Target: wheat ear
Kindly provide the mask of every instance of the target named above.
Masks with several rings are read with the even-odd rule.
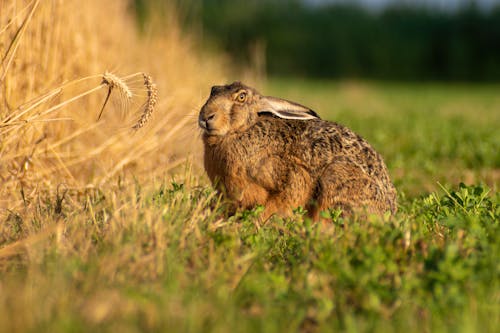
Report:
[[[106,71],[103,75],[102,79],[102,83],[107,84],[109,88],[109,89],[116,88],[117,88],[121,96],[128,100],[132,99],[133,95],[131,90],[125,82],[124,80],[110,72]]]
[[[118,91],[124,105],[126,106],[133,96],[132,92],[128,86],[125,81],[120,78],[112,73],[106,71],[102,77],[102,84],[107,85],[108,87],[108,92],[98,117],[98,121],[101,118],[102,114],[111,94],[112,91],[115,87]]]
[[[156,86],[153,82],[151,76],[147,75],[148,74],[143,73],[144,82],[144,86],[146,87],[148,98],[147,96],[147,100],[143,106],[143,112],[141,116],[137,122],[132,128],[136,130],[144,126],[147,122],[151,116],[153,112],[158,101],[158,91]]]

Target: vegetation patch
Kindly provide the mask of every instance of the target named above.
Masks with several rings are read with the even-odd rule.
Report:
[[[275,218],[262,225],[259,220],[260,207],[227,218],[223,204],[210,188],[196,186],[197,180],[180,183],[163,181],[155,186],[107,189],[97,193],[87,193],[79,198],[42,196],[19,213],[12,213],[1,225],[0,271],[0,317],[7,332],[36,330],[111,331],[125,327],[129,330],[180,331],[328,331],[332,329],[362,331],[494,331],[498,325],[499,301],[500,220],[499,195],[483,186],[467,186],[463,184],[412,200],[402,200],[400,212],[394,217],[344,220],[332,211],[330,224],[311,223],[300,209],[289,219]]]

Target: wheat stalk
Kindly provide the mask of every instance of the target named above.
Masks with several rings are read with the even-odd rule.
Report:
[[[7,127],[13,127],[32,122],[39,117],[44,116],[66,106],[67,105],[104,87],[108,87],[108,92],[99,114],[98,119],[100,119],[107,103],[113,90],[117,90],[119,94],[123,109],[126,110],[133,97],[133,93],[126,81],[136,76],[143,75],[144,85],[147,91],[147,99],[140,109],[143,110],[141,117],[133,127],[135,129],[139,129],[145,125],[153,112],[158,100],[158,93],[157,88],[152,79],[149,75],[140,72],[121,78],[110,72],[106,71],[105,73],[99,76],[95,75],[89,76],[68,82],[40,96],[17,107],[11,115],[0,121],[0,129]],[[43,111],[30,116],[30,112],[43,104],[48,102],[51,98],[62,93],[68,86],[78,84],[84,81],[95,78],[96,76],[102,79],[99,85],[85,91]],[[3,130],[0,134],[5,134]]]
[[[66,106],[66,105],[75,101],[104,87],[105,83],[102,83],[98,86],[84,92],[45,110],[33,115],[31,111],[49,102],[54,97],[62,93],[67,88],[97,77],[96,75],[92,75],[67,82],[56,88],[20,105],[12,111],[12,114],[0,121],[0,134],[5,134],[5,131],[1,131],[2,128],[9,127],[14,127],[17,125],[30,123],[36,119]]]
[[[135,130],[137,130],[144,126],[150,118],[153,112],[158,101],[158,91],[156,85],[152,80],[151,76],[147,75],[148,74],[143,73],[144,83],[145,88],[146,86],[147,94],[147,100],[142,107],[143,111],[141,116],[137,122],[132,128]]]
[[[26,17],[20,27],[17,31],[15,36],[11,42],[4,57],[1,62],[0,82],[3,82],[6,75],[13,60],[21,41],[22,37],[23,37],[27,27],[32,18],[35,11],[40,1],[36,0],[33,4],[31,10]]]

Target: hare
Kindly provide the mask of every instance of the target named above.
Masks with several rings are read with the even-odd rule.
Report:
[[[239,82],[226,85],[212,87],[210,96],[200,110],[198,122],[203,131],[204,155],[204,167],[212,183],[234,203],[237,209],[249,209],[257,205],[265,206],[261,218],[267,219],[273,214],[289,216],[294,208],[303,207],[313,219],[319,220],[321,211],[340,208],[343,216],[350,216],[359,210],[370,213],[381,214],[387,211],[394,213],[397,209],[396,192],[381,156],[361,137],[342,125],[320,119],[317,113],[302,105],[275,97],[264,96],[254,89]]]

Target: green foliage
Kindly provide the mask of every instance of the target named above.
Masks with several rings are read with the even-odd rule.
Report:
[[[207,0],[203,1],[183,1],[188,26],[199,26],[204,35],[215,42],[233,57],[236,62],[246,66],[255,54],[255,44],[264,45],[268,72],[273,75],[337,78],[355,77],[397,80],[498,80],[500,76],[500,49],[498,41],[500,34],[500,10],[496,8],[490,12],[483,12],[472,3],[457,11],[450,12],[413,5],[409,1],[401,5],[397,2],[380,12],[373,12],[347,1],[343,3],[327,3],[315,7],[306,1],[290,0]],[[141,0],[140,3],[154,3],[158,0]]]

